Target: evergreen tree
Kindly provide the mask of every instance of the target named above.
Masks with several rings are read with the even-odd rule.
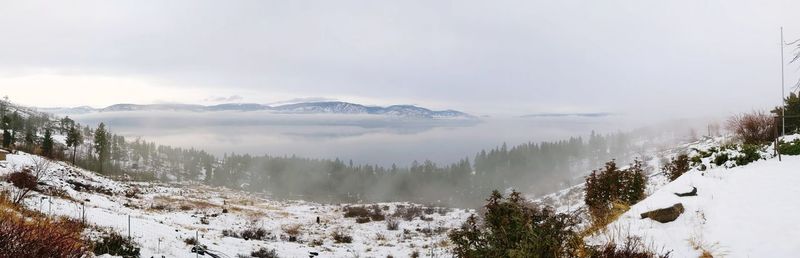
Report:
[[[787,134],[791,133],[800,132],[800,96],[792,91],[785,100],[784,106],[785,114],[785,130]],[[774,112],[781,112],[777,108]],[[777,113],[778,115],[782,115],[781,113]]]
[[[50,129],[46,129],[44,135],[43,141],[42,143],[43,155],[47,157],[52,157],[53,151],[53,140],[52,138]]]
[[[11,124],[11,119],[9,116],[3,115],[1,120],[0,121],[0,128],[2,128],[3,132],[3,144],[2,142],[3,147],[8,148],[9,148],[12,143],[12,136],[10,132],[9,131]]]
[[[103,173],[103,167],[104,163],[108,161],[110,154],[109,134],[106,130],[104,123],[100,123],[94,133],[94,150],[97,155],[99,170],[98,172]]]
[[[12,140],[12,136],[10,132],[6,129],[3,129],[3,143],[2,143],[4,148],[9,148],[11,144]]]
[[[36,133],[36,131],[33,125],[26,126],[26,130],[24,140],[27,151],[32,152],[34,148]]]
[[[75,164],[75,160],[77,148],[78,144],[79,146],[83,141],[83,135],[80,130],[77,127],[73,125],[68,132],[66,142],[67,146],[72,148],[72,161],[73,165]]]

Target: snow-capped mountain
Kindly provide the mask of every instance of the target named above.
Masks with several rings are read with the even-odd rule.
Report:
[[[207,106],[187,104],[117,104],[97,109],[85,106],[72,108],[42,108],[38,110],[61,114],[83,114],[97,112],[155,111],[180,111],[201,112],[224,111],[270,111],[274,113],[293,114],[359,114],[382,115],[396,117],[419,118],[435,119],[458,118],[474,119],[475,117],[466,113],[454,110],[436,111],[412,105],[394,105],[386,107],[370,106],[346,102],[307,102],[273,106],[254,103],[230,103]]]

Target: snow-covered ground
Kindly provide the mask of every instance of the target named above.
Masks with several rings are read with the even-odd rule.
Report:
[[[44,181],[51,190],[46,194],[36,192],[27,199],[26,206],[49,214],[67,216],[87,221],[102,228],[110,228],[124,235],[128,235],[130,217],[130,234],[142,249],[142,257],[195,257],[184,240],[198,235],[201,244],[224,257],[235,257],[263,247],[277,250],[281,257],[308,257],[309,252],[318,252],[322,257],[406,257],[416,250],[424,257],[449,257],[449,243],[446,239],[446,230],[457,227],[474,211],[453,209],[424,215],[430,222],[417,217],[410,221],[400,220],[400,230],[388,230],[384,221],[357,224],[354,218],[343,218],[343,208],[348,204],[332,205],[298,201],[279,201],[249,193],[195,184],[161,184],[117,181],[60,162],[52,164]],[[784,156],[781,162],[771,155],[771,146],[760,151],[763,159],[743,166],[730,162],[718,166],[711,163],[718,153],[725,152],[734,157],[741,154],[734,148],[720,148],[731,140],[720,136],[678,146],[654,155],[669,158],[682,151],[694,157],[715,148],[719,151],[701,159],[705,170],[698,165],[671,183],[658,171],[662,161],[654,157],[647,161],[651,173],[647,190],[648,197],[635,205],[604,230],[586,238],[591,243],[622,242],[626,237],[637,236],[651,248],[662,252],[671,251],[671,257],[697,257],[706,252],[716,256],[737,257],[795,257],[800,251],[800,224],[796,223],[800,209],[800,156]],[[562,212],[583,209],[583,185],[578,185],[538,199]],[[639,218],[641,213],[670,206],[681,202],[686,210],[674,222],[664,223]],[[8,156],[8,161],[0,164],[0,176],[37,164],[40,157],[22,153]],[[269,232],[269,240],[247,240],[222,235],[224,230],[240,231],[251,228],[262,228]],[[408,203],[378,203],[385,215],[391,215],[401,205],[412,206]],[[353,243],[335,243],[331,235],[338,230],[353,237]],[[286,228],[300,228],[296,242],[289,241]],[[674,194],[688,192],[697,187],[697,197],[679,197]],[[7,182],[0,182],[0,190],[14,190]],[[789,141],[800,137],[796,135],[784,138]]]
[[[768,159],[730,168],[719,166],[702,171],[694,168],[674,181],[661,186],[644,200],[634,205],[616,221],[609,225],[606,231],[591,237],[590,241],[601,243],[611,240],[621,243],[627,237],[636,236],[652,249],[671,252],[672,257],[698,257],[705,252],[714,256],[737,257],[796,257],[800,252],[800,226],[797,222],[800,212],[800,186],[800,156],[783,156],[782,162],[770,155],[771,147],[762,154]],[[649,219],[641,219],[640,213],[671,206],[680,202],[686,210],[674,222],[662,223]],[[700,142],[691,147],[701,149],[720,145],[720,139],[712,142]],[[697,187],[697,196],[680,197],[675,194],[689,192]],[[787,141],[799,136],[786,137]]]
[[[135,242],[140,243],[142,257],[196,257],[184,240],[199,235],[199,242],[223,257],[237,257],[263,247],[276,250],[281,257],[308,257],[309,252],[317,252],[323,257],[406,257],[416,250],[424,257],[430,256],[443,257],[449,256],[446,235],[447,229],[458,227],[469,215],[471,211],[450,209],[423,214],[430,222],[417,217],[410,221],[400,219],[399,230],[388,230],[385,221],[376,221],[360,224],[353,218],[343,218],[343,205],[330,205],[299,201],[277,201],[243,192],[194,184],[174,185],[115,181],[88,171],[73,167],[63,162],[51,163],[44,182],[62,197],[55,197],[36,192],[27,198],[26,207],[39,210],[46,214],[66,216],[87,221],[102,228],[110,228],[124,236],[128,235],[130,218],[130,233]],[[26,166],[34,166],[41,157],[21,153],[17,155],[9,155],[0,168],[0,177]],[[270,240],[249,240],[223,236],[222,230],[240,231],[251,228],[263,228],[269,233]],[[378,203],[387,218],[400,206],[411,207],[410,203]],[[352,243],[335,243],[331,235],[336,231],[341,231],[353,237]],[[284,229],[298,226],[300,233],[296,242],[290,242]],[[0,190],[14,190],[11,185],[0,181]],[[316,222],[318,216],[321,223]]]
[[[728,169],[719,168],[702,171],[693,170],[666,185],[644,200],[634,205],[615,222],[610,225],[608,235],[598,236],[602,238],[622,239],[629,235],[638,236],[657,249],[673,250],[673,257],[697,257],[705,250],[716,256],[721,255],[728,257],[796,257],[800,252],[800,225],[797,221],[800,213],[800,190],[797,186],[800,181],[800,156],[787,156],[780,162],[775,159],[754,162],[745,166]],[[640,214],[647,211],[682,203],[686,211],[675,221],[663,224],[649,219],[641,219]],[[693,186],[698,188],[696,197],[679,197],[673,193],[691,192]]]

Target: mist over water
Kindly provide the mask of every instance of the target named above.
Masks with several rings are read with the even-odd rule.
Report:
[[[451,163],[466,157],[473,158],[478,151],[506,143],[510,146],[527,142],[554,141],[576,136],[588,136],[592,130],[602,134],[629,130],[636,126],[641,126],[622,116],[584,117],[571,116],[559,117],[483,117],[479,121],[459,120],[404,119],[370,115],[336,115],[274,114],[267,112],[170,112],[135,111],[131,112],[105,112],[69,116],[80,123],[94,127],[101,122],[106,123],[111,131],[132,139],[138,137],[164,145],[205,150],[220,157],[225,153],[260,155],[267,154],[275,156],[292,155],[311,158],[338,158],[355,162],[390,166],[394,164],[405,166],[414,161],[430,160],[440,164]]]

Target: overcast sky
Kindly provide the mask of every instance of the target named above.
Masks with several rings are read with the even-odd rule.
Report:
[[[154,103],[173,102],[207,104],[226,102],[274,103],[301,98],[312,100],[336,99],[374,105],[415,104],[438,109],[452,108],[479,114],[522,114],[548,112],[589,112],[654,113],[686,116],[697,112],[722,115],[774,105],[780,98],[779,26],[784,26],[787,41],[800,38],[800,1],[705,1],[701,0],[671,1],[212,1],[135,1],[0,1],[0,94],[22,104],[40,106],[104,106],[116,103]],[[789,85],[800,75],[795,65],[786,69]]]

